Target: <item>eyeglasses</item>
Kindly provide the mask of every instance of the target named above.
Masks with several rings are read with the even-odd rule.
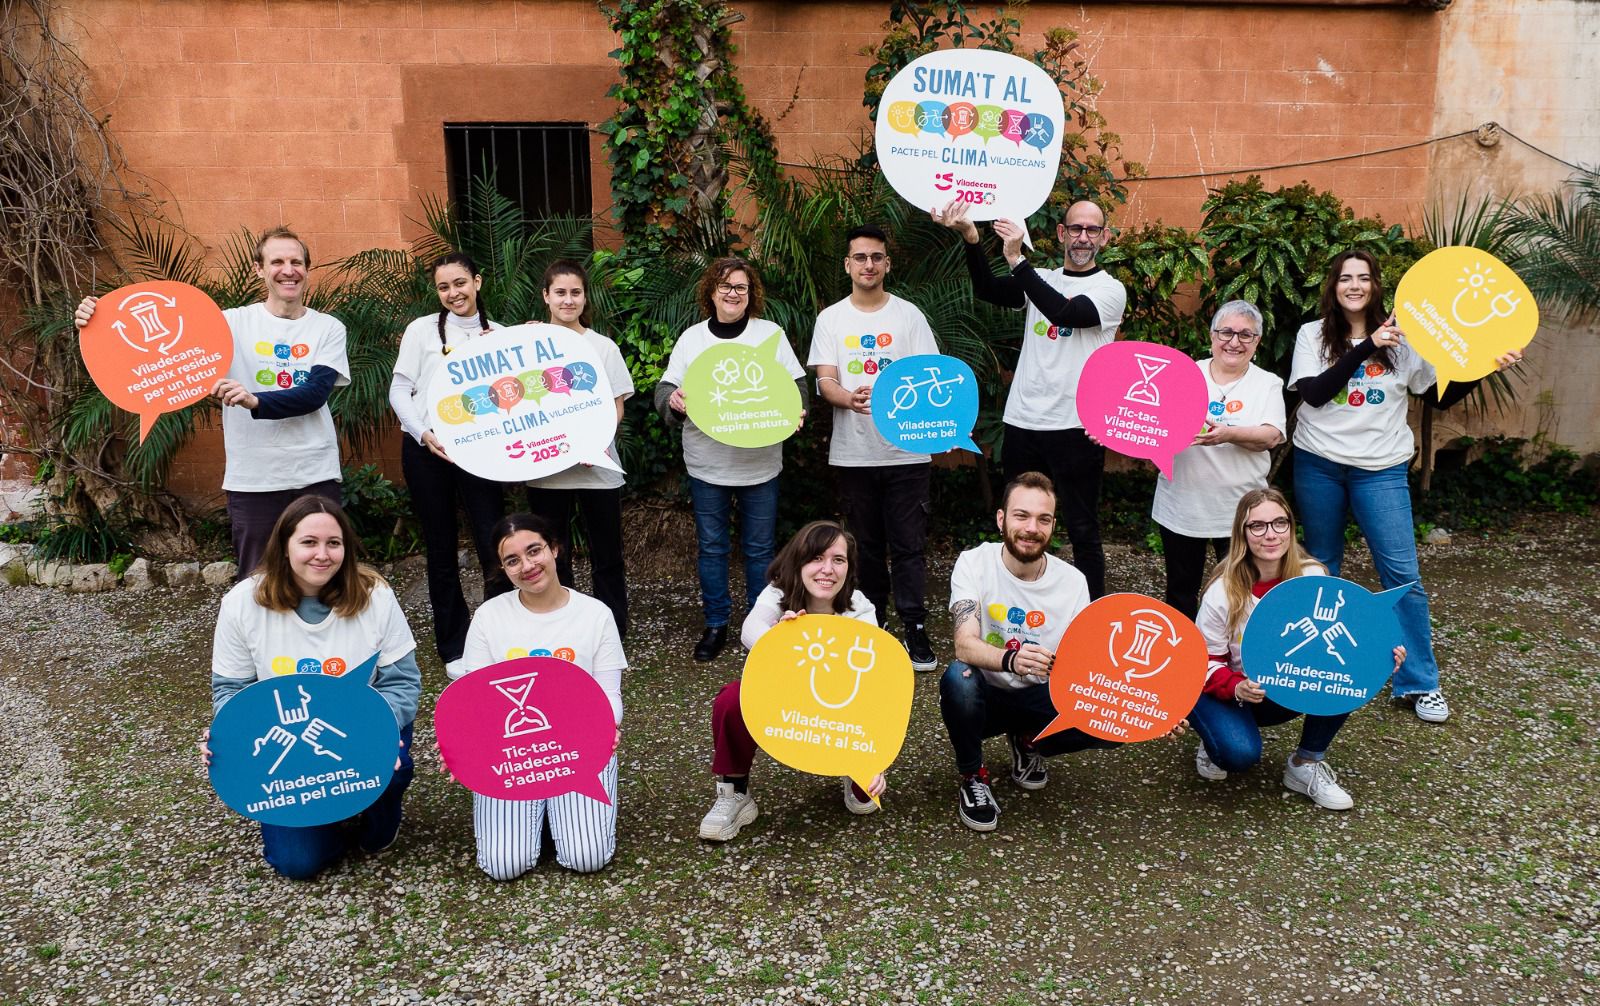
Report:
[[[857,265],[879,265],[886,261],[889,256],[884,253],[856,253],[848,256],[851,262]]]
[[[1098,237],[1105,231],[1106,227],[1095,225],[1083,225],[1075,224],[1073,225],[1065,225],[1065,229],[1066,233],[1074,237],[1081,236]]]
[[[1225,343],[1236,340],[1239,344],[1244,345],[1251,343],[1260,337],[1259,333],[1247,330],[1236,330],[1228,328],[1213,329],[1213,334],[1218,342]]]
[[[508,572],[514,573],[525,565],[536,564],[546,551],[546,546],[536,543],[521,554],[512,554],[501,558],[501,566]]]
[[[1246,532],[1254,537],[1263,537],[1269,529],[1274,533],[1283,534],[1287,533],[1291,527],[1291,521],[1285,517],[1280,517],[1269,522],[1265,521],[1256,521],[1248,522],[1243,525]]]
[[[748,284],[731,284],[723,282],[717,284],[716,291],[720,294],[733,294],[739,296],[744,296],[749,293],[750,287]]]

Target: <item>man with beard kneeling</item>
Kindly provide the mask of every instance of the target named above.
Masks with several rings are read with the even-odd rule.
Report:
[[[999,811],[983,760],[982,740],[1005,732],[1009,739],[1012,758],[1011,780],[1026,790],[1039,790],[1049,781],[1045,757],[1100,746],[1115,746],[1072,728],[1034,743],[1034,739],[1056,716],[1047,685],[1055,652],[1070,621],[1091,602],[1085,577],[1069,563],[1048,552],[1055,523],[1056,496],[1050,478],[1038,472],[1023,472],[1007,484],[996,520],[1004,542],[981,544],[960,554],[952,573],[950,605],[954,624],[954,659],[940,680],[941,712],[953,747],[960,776],[958,814],[963,824],[976,831],[994,831]]]

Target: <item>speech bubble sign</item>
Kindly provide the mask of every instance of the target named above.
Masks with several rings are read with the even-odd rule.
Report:
[[[686,369],[683,387],[687,412],[699,430],[718,442],[737,447],[756,448],[781,443],[796,431],[803,406],[794,380],[777,357],[779,346],[785,335],[780,330],[755,347],[732,342],[715,345],[697,356]]]
[[[836,615],[807,615],[775,625],[762,636],[746,659],[740,690],[741,713],[747,728],[760,747],[779,762],[804,772],[830,776],[847,776],[866,792],[873,778],[891,765],[902,748],[909,722],[915,675],[907,652],[892,634],[867,622]]]
[[[141,443],[161,413],[176,411],[203,399],[228,371],[233,357],[233,336],[221,310],[204,292],[188,284],[170,281],[152,281],[122,287],[100,298],[90,322],[79,331],[80,353],[93,382],[115,406],[138,415]]]
[[[582,335],[560,326],[534,322],[477,335],[448,355],[426,391],[435,434],[452,460],[471,473],[494,481],[517,482],[552,475],[581,463],[621,471],[606,452],[615,435],[617,423],[612,391],[597,353]]]
[[[890,445],[916,454],[935,454],[957,448],[981,452],[971,436],[980,405],[976,377],[969,366],[955,357],[937,354],[923,354],[894,361],[892,367],[881,371],[874,381],[871,402],[872,419],[879,432]]]
[[[1191,358],[1174,348],[1149,342],[1112,342],[1094,351],[1086,362],[1077,389],[1077,411],[1088,435],[1121,454],[1153,461],[1165,477],[1172,478],[1172,459],[1192,442],[1204,424],[1209,398],[1204,374]]]
[[[1410,346],[1436,369],[1440,394],[1450,382],[1476,381],[1497,369],[1496,358],[1512,350],[1521,350],[1531,342],[1539,326],[1539,306],[1525,283],[1497,257],[1473,247],[1453,246],[1437,249],[1416,262],[1402,277],[1395,297],[1395,317]]]
[[[505,800],[547,799],[573,792],[610,804],[600,776],[615,750],[617,734],[612,707],[599,683],[575,663],[553,656],[527,656],[480,668],[449,684],[436,703],[434,721],[439,749],[452,776],[473,792]]]
[[[1007,218],[1020,223],[1047,201],[1057,178],[1066,116],[1060,89],[1047,73],[1027,60],[997,51],[961,48],[936,51],[919,57],[896,74],[886,85],[875,129],[875,149],[885,177],[901,197],[925,211],[957,198],[969,204],[969,219],[979,221]]]
[[[212,721],[209,743],[212,751],[209,779],[222,802],[239,814],[262,823],[303,828],[340,821],[360,813],[382,796],[394,773],[400,737],[392,709],[368,683],[378,658],[376,654],[349,673],[343,661],[292,660],[272,669],[280,675],[248,686],[227,702]]]
[[[1401,633],[1395,607],[1411,585],[1374,594],[1360,585],[1332,576],[1302,576],[1289,579],[1268,591],[1252,611],[1241,641],[1242,672],[1261,686],[1269,698],[1288,709],[1314,715],[1336,715],[1352,711],[1370,701],[1382,688],[1393,672],[1393,648],[1401,643]]]
[[[1142,594],[1122,593],[1102,597],[1077,614],[1061,638],[1049,680],[1049,693],[1058,716],[1038,735],[1040,739],[1072,727],[1107,741],[1136,742],[1165,736],[1192,710],[1206,679],[1207,657],[1203,636],[1191,620],[1170,606]]]

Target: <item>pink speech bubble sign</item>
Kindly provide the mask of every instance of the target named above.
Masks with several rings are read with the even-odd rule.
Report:
[[[435,708],[435,726],[439,748],[451,775],[474,793],[506,800],[547,799],[573,792],[610,804],[600,776],[615,750],[617,732],[610,702],[598,682],[576,664],[554,657],[524,657],[498,663],[472,672],[450,684],[441,695]]]
[[[1128,456],[1151,460],[1170,481],[1172,474],[1172,459],[1192,442],[1204,424],[1208,398],[1205,377],[1193,359],[1173,348],[1148,342],[1115,342],[1097,349],[1086,362],[1077,388],[1077,411],[1087,434],[1111,449]]]

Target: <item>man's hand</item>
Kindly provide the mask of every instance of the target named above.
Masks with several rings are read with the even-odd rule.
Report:
[[[74,318],[74,324],[79,329],[84,328],[89,322],[96,308],[98,298],[93,296],[86,296],[80,303],[75,311]]]
[[[259,398],[244,387],[242,383],[231,379],[225,378],[218,381],[213,390],[214,396],[225,406],[229,405],[241,407],[247,410],[254,410],[259,404]]]
[[[1003,255],[1010,266],[1015,267],[1022,261],[1023,255],[1022,250],[1026,233],[1025,229],[1009,219],[997,219],[991,225],[995,233],[1001,239]]]
[[[968,204],[959,198],[952,200],[942,208],[934,208],[931,212],[931,219],[935,223],[956,231],[966,243],[975,244],[980,240],[976,226],[968,217]]]
[[[1024,643],[1017,651],[1012,663],[1012,672],[1022,676],[1035,678],[1041,681],[1047,681],[1052,668],[1054,654],[1040,646],[1032,643]]]
[[[849,408],[858,414],[871,415],[871,403],[872,385],[863,385],[852,391]]]

